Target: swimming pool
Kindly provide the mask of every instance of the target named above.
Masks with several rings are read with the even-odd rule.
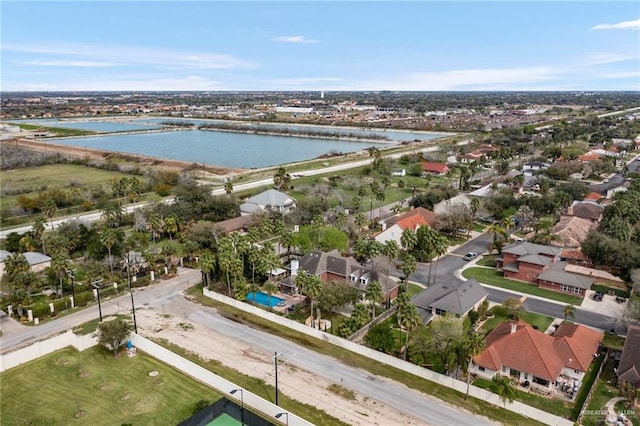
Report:
[[[255,300],[254,297],[254,292],[249,292],[245,300],[261,304],[265,306],[272,307],[280,305],[281,306],[286,303],[284,299],[271,295],[270,301],[267,293],[261,292],[255,293]]]

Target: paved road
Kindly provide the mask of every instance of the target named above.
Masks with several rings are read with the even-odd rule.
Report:
[[[270,334],[221,317],[214,310],[189,301],[178,293],[201,278],[199,270],[180,269],[180,276],[164,283],[150,287],[135,294],[136,309],[151,308],[183,318],[233,338],[241,340],[269,354],[276,351],[291,355],[296,354],[288,363],[336,383],[341,383],[361,396],[375,399],[404,412],[409,413],[429,424],[443,425],[448,424],[476,426],[493,424],[487,420],[443,403],[429,396],[410,389],[403,385],[372,375],[366,371],[344,365],[334,358],[318,354],[307,348]],[[75,325],[98,317],[97,305],[95,306],[42,325],[30,327],[24,326],[13,327],[0,338],[0,346],[3,350],[70,329]],[[103,315],[130,311],[130,299],[127,295],[102,303]],[[279,380],[286,382],[287,372],[283,370]],[[3,321],[11,321],[4,317]]]
[[[435,282],[441,284],[460,281],[454,273],[468,263],[461,258],[464,254],[471,251],[481,253],[486,252],[488,245],[492,240],[492,235],[484,234],[472,240],[454,250],[449,254],[443,257],[438,261]],[[618,318],[587,310],[577,307],[574,321],[607,331],[613,328],[616,334],[626,334],[626,325]],[[563,308],[566,304],[531,297],[527,297],[523,305],[526,310],[558,318],[564,318]],[[506,298],[514,296],[514,293],[485,286],[489,294],[488,299],[493,302],[502,303]],[[428,264],[419,263],[416,272],[410,276],[410,280],[421,283],[427,284],[429,268]],[[396,272],[396,276],[400,276],[401,272]],[[435,261],[433,267],[435,270]]]

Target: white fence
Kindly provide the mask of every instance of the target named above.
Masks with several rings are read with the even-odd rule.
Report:
[[[396,368],[422,378],[456,390],[464,394],[467,388],[466,383],[386,354],[361,345],[307,326],[262,309],[204,288],[202,294],[215,300],[237,308],[248,313],[261,317],[304,334],[320,339],[358,354]],[[535,419],[545,424],[555,426],[573,426],[574,422],[516,401],[504,403],[497,394],[474,386],[470,386],[469,395],[516,413]]]
[[[161,346],[139,335],[133,335],[132,341],[134,346],[165,363],[170,365],[185,374],[217,390],[228,397],[230,396],[230,390],[239,389],[237,385],[180,356]],[[271,418],[273,422],[277,422],[275,415],[287,411],[280,407],[244,389],[243,388],[242,395],[244,405],[262,413]],[[293,426],[313,426],[313,424],[291,413],[280,418],[282,422],[287,421],[287,424]],[[239,396],[236,392],[235,396]]]
[[[93,346],[97,345],[97,339],[89,335],[77,335],[68,329],[65,333],[52,337],[48,339],[36,342],[31,345],[0,355],[0,372],[4,371],[39,358],[53,352],[69,346],[75,347],[78,351],[82,351]]]

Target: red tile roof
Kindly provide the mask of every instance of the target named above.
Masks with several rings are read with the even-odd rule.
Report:
[[[594,200],[596,201],[606,197],[596,192],[591,192],[585,196],[584,199],[585,200]]]
[[[390,218],[387,222],[388,226],[398,223],[404,230],[403,223],[408,226],[412,223],[416,223],[421,219],[414,219],[417,217],[421,217],[427,225],[431,227],[435,226],[436,220],[436,214],[433,212],[422,207],[417,207],[407,212],[397,216]],[[404,221],[411,218],[415,218],[410,221]],[[400,224],[401,221],[403,224]]]
[[[445,164],[443,163],[425,162],[421,162],[422,170],[426,172],[441,173],[445,173],[449,171],[449,167]]]
[[[586,371],[602,339],[602,334],[580,325],[564,324],[559,328],[554,337],[534,329],[531,325],[521,321],[501,323],[493,329],[486,338],[486,349],[473,360],[476,365],[498,371],[504,366],[550,381],[556,381],[564,366],[581,371]],[[511,329],[515,324],[515,330]]]

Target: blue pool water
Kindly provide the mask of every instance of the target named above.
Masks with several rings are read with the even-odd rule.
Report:
[[[268,304],[268,294],[261,292],[255,293],[255,301],[254,298],[254,293],[250,292],[247,296],[246,300],[261,304],[265,306],[272,307],[277,306],[280,302],[284,302],[284,299],[277,297],[272,295]]]

